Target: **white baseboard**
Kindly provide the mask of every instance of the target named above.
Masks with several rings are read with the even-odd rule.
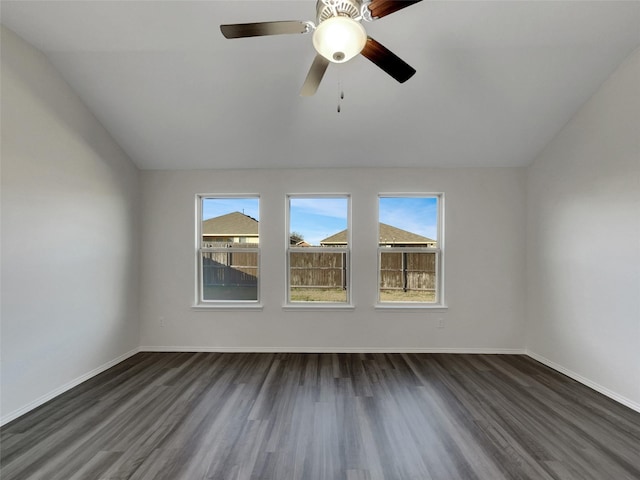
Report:
[[[635,402],[601,385],[554,362],[536,353],[526,349],[526,355],[551,368],[608,397],[640,413],[640,403]]]
[[[94,369],[78,377],[58,388],[48,393],[20,408],[0,418],[0,426],[4,425],[49,401],[67,391],[114,366],[134,355],[140,352],[140,348],[136,348]]]
[[[227,347],[195,346],[144,346],[140,347],[140,352],[207,352],[230,353],[439,353],[462,354],[526,354],[526,349],[519,349],[471,347],[452,348],[448,347],[444,348],[390,347]]]

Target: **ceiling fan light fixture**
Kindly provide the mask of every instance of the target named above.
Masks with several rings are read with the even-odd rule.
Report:
[[[337,16],[328,19],[320,23],[313,34],[313,45],[318,53],[328,60],[334,63],[342,63],[346,62],[360,53],[366,44],[367,36],[365,29],[360,23],[347,16]]]

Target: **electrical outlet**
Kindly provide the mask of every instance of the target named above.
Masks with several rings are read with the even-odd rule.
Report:
[[[445,324],[444,319],[443,317],[438,317],[437,320],[437,328],[439,329],[443,329],[445,328]]]
[[[164,327],[165,325],[165,318],[164,316],[160,316],[159,319],[159,323],[160,327]]]

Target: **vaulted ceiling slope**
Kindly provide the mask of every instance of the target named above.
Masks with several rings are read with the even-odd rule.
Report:
[[[301,98],[298,93],[315,54],[309,34],[226,40],[220,33],[219,24],[277,20],[315,20],[315,0],[113,1],[2,1],[2,23],[45,53],[86,104],[141,169],[435,166],[521,166],[529,164],[566,122],[640,43],[640,1],[424,1],[367,25],[367,32],[416,69],[416,75],[401,86],[361,56],[343,65],[331,65],[315,97]]]

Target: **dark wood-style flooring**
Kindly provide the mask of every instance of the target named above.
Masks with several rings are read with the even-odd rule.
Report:
[[[163,480],[237,479],[308,480],[430,480],[517,479],[610,480],[640,479],[640,414],[524,356],[420,354],[322,354],[140,353],[1,428],[1,480],[31,479],[54,480],[104,480],[108,479]]]

